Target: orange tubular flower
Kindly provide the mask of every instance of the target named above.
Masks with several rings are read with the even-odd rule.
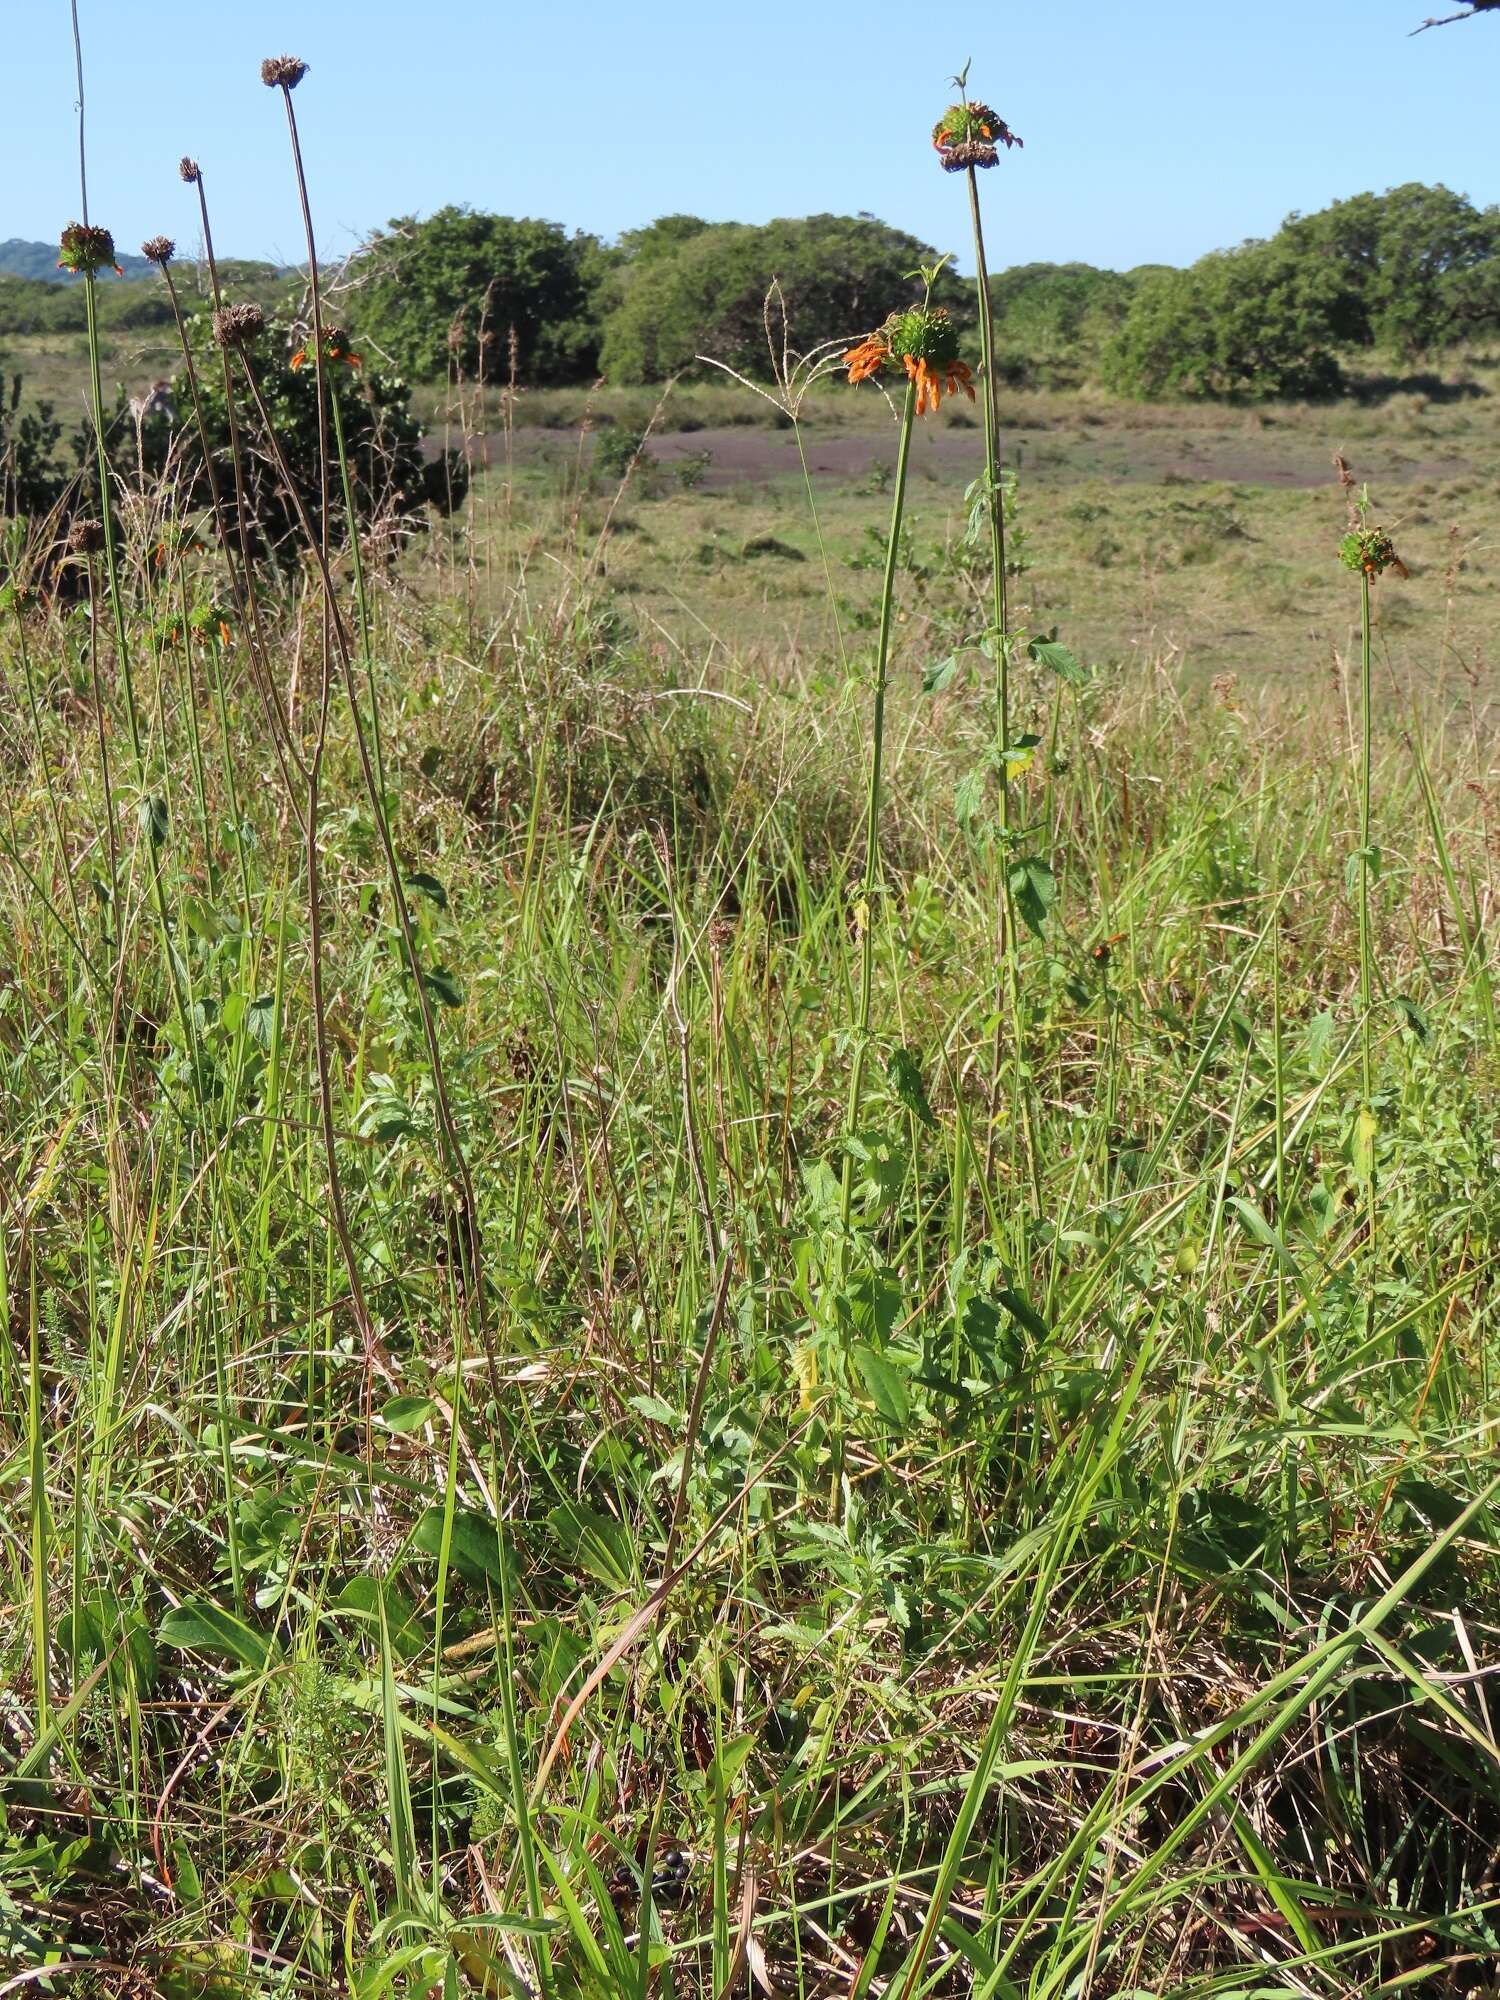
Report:
[[[951,396],[962,391],[972,401],[976,398],[971,371],[967,363],[957,360],[936,363],[909,355],[904,357],[907,374],[917,385],[916,414],[921,415],[930,407],[935,412],[940,406],[944,391]]]
[[[341,328],[324,328],[324,358],[331,363],[341,363],[353,369],[362,368],[362,357],[348,347],[346,336]],[[290,366],[294,372],[299,372],[313,357],[310,343],[291,357]]]
[[[890,345],[881,334],[872,335],[844,354],[841,360],[848,365],[848,380],[852,386],[878,373],[891,357]]]

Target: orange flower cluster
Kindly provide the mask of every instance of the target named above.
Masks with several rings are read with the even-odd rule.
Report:
[[[348,347],[346,334],[339,328],[325,328],[323,337],[324,357],[330,362],[341,363],[353,369],[359,369],[363,366],[362,357]],[[291,357],[290,366],[294,372],[298,372],[314,358],[310,343]]]
[[[951,396],[962,391],[972,401],[976,397],[969,365],[958,358],[935,361],[906,353],[901,357],[908,379],[917,384],[916,415],[939,409],[944,392]],[[848,369],[848,380],[854,386],[875,375],[896,358],[885,334],[875,334],[868,337],[841,357]]]
[[[882,335],[872,335],[844,354],[841,360],[848,365],[848,380],[853,386],[877,374],[891,358],[891,351],[888,343]]]
[[[973,402],[975,395],[971,371],[967,363],[958,360],[936,363],[907,356],[905,362],[907,373],[917,384],[916,414],[922,415],[928,407],[934,410],[939,409],[944,391],[951,396],[961,391]]]

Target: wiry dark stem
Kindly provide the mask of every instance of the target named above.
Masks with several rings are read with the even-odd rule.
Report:
[[[484,1273],[476,1194],[447,1093],[443,1061],[399,865],[358,697],[352,650],[334,586],[328,552],[326,425],[326,378],[316,246],[296,121],[289,91],[283,86],[309,259],[319,400],[321,523],[315,527],[288,465],[248,358],[242,356],[242,364],[270,446],[319,569],[329,630],[344,683],[364,785],[371,802],[426,1048],[440,1135],[447,1168],[458,1188],[463,1214],[462,1244],[466,1305],[482,1331],[497,1416],[503,1415],[497,1358],[484,1319]]]

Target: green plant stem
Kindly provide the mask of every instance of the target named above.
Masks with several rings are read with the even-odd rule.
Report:
[[[362,553],[352,471],[349,461],[341,404],[335,390],[330,396],[336,452],[340,472],[369,707],[371,744],[377,781],[380,789],[379,810],[385,813],[385,761],[374,666],[372,620]]]
[[[1362,1114],[1366,1122],[1360,1143],[1369,1143],[1368,1190],[1370,1249],[1374,1250],[1376,1229],[1373,1034],[1374,972],[1371,915],[1371,853],[1373,737],[1371,580],[1368,572],[1361,572],[1361,726],[1359,912]]]
[[[1011,1089],[1017,1107],[1030,1184],[1037,1208],[1041,1205],[1039,1167],[1029,1102],[1022,1076],[1025,1037],[1015,915],[1010,887],[1011,815],[1009,750],[1011,643],[1003,497],[998,434],[993,315],[976,169],[970,166],[967,175],[976,268],[977,299],[981,346],[986,486],[991,536],[993,642],[996,654],[995,727],[999,763],[998,828],[1001,862],[998,905],[999,955],[1003,988],[1003,1005],[997,1008],[994,1056],[997,1089],[1003,1070],[1002,1038],[1007,1014],[1011,1025]]]
[[[100,349],[94,272],[84,272],[92,412],[106,572],[108,577],[118,660],[131,739],[139,776],[144,783],[144,748],[133,677],[110,496],[109,471],[105,439]]]
[[[899,545],[915,412],[916,384],[909,380],[902,411],[890,528],[882,585],[868,781],[860,987],[847,1119],[850,1135],[858,1124],[873,1006],[875,900],[880,883],[880,827],[883,779],[885,713]],[[842,1215],[847,1224],[852,1200],[853,1159],[846,1153],[843,1172]]]

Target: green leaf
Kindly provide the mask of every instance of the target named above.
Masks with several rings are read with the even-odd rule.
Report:
[[[1327,1067],[1332,1047],[1336,1024],[1333,1012],[1325,1010],[1313,1017],[1304,1034],[1302,1048],[1305,1063],[1312,1072],[1320,1073]]]
[[[255,997],[250,1003],[245,1014],[245,1029],[251,1039],[261,1047],[268,1050],[272,1045],[275,1023],[275,1000],[273,995],[266,994]]]
[[[1356,849],[1348,857],[1345,870],[1346,890],[1351,898],[1358,894],[1361,882],[1361,865],[1367,858],[1369,865],[1369,878],[1372,886],[1381,879],[1382,865],[1382,852],[1377,846],[1372,845],[1367,848]]]
[[[179,900],[179,908],[183,921],[194,934],[206,942],[216,942],[225,935],[225,926],[214,907],[198,895],[184,893]]]
[[[1029,656],[1034,662],[1049,669],[1070,685],[1077,687],[1087,686],[1090,677],[1088,669],[1081,664],[1069,648],[1054,640],[1034,639],[1028,647]]]
[[[363,1103],[358,1113],[357,1128],[361,1137],[383,1144],[393,1143],[397,1138],[416,1136],[418,1128],[413,1120],[409,1106],[395,1090],[389,1078],[371,1078],[380,1085]]]
[[[111,1591],[97,1588],[83,1596],[76,1613],[65,1613],[57,1631],[62,1648],[91,1663],[114,1653],[117,1662],[127,1658],[138,1686],[149,1686],[156,1673],[156,1649],[141,1611],[123,1605]]]
[[[869,1346],[856,1345],[852,1357],[870,1395],[881,1415],[894,1425],[904,1426],[910,1414],[910,1397],[906,1379],[891,1363]]]
[[[159,1643],[180,1650],[227,1655],[243,1667],[263,1670],[276,1650],[274,1641],[208,1599],[188,1598],[164,1617],[158,1631]]]
[[[1024,775],[1033,764],[1035,749],[1041,744],[1041,737],[1031,732],[1021,736],[1016,743],[1003,751],[1003,761],[1009,776],[1013,779]]]
[[[452,1007],[457,1007],[463,1004],[463,990],[456,976],[445,967],[434,967],[424,973],[424,981],[428,991],[442,1004]]]
[[[417,1395],[396,1396],[387,1402],[380,1411],[380,1422],[394,1432],[407,1432],[417,1429],[437,1414],[437,1407],[431,1398]]]
[[[423,871],[416,871],[407,876],[406,881],[409,888],[424,896],[438,907],[446,910],[448,906],[448,895],[443,885],[435,876]]]
[[[1425,1045],[1430,1037],[1430,1023],[1423,1009],[1407,995],[1396,994],[1393,1003],[1407,1027],[1421,1044]]]
[[[1351,1161],[1357,1181],[1366,1185],[1373,1175],[1379,1127],[1378,1117],[1372,1107],[1362,1106],[1356,1111],[1351,1142]]]
[[[551,1509],[546,1524],[562,1550],[572,1561],[615,1591],[629,1590],[635,1577],[630,1534],[620,1522],[570,1501]]]
[[[1046,920],[1057,899],[1056,878],[1049,864],[1037,857],[1028,857],[1012,864],[1008,876],[1014,906],[1022,920],[1035,935],[1042,936]]]
[[[986,767],[980,766],[972,770],[960,780],[955,790],[954,802],[955,816],[961,828],[967,833],[971,832],[975,821],[984,808],[988,773]]]
[[[924,1082],[918,1053],[910,1048],[899,1047],[892,1051],[889,1063],[889,1073],[892,1086],[900,1102],[928,1129],[936,1129],[936,1122]]]
[[[1039,1341],[1046,1341],[1050,1336],[1050,1330],[1046,1322],[1036,1309],[1021,1293],[1009,1288],[1002,1288],[997,1295],[1000,1301],[1013,1318]]]
[[[169,814],[166,800],[158,795],[151,795],[140,800],[137,810],[138,823],[142,834],[157,846],[164,844],[169,833]]]
[[[922,685],[924,694],[934,694],[943,692],[952,684],[958,669],[959,661],[956,652],[929,664],[924,668]]]
[[[503,1574],[495,1523],[487,1516],[472,1510],[458,1509],[454,1513],[449,1550],[449,1561],[471,1582],[500,1582]],[[412,1537],[412,1545],[419,1553],[436,1558],[441,1554],[446,1513],[442,1506],[435,1505],[428,1508],[418,1521]]]

